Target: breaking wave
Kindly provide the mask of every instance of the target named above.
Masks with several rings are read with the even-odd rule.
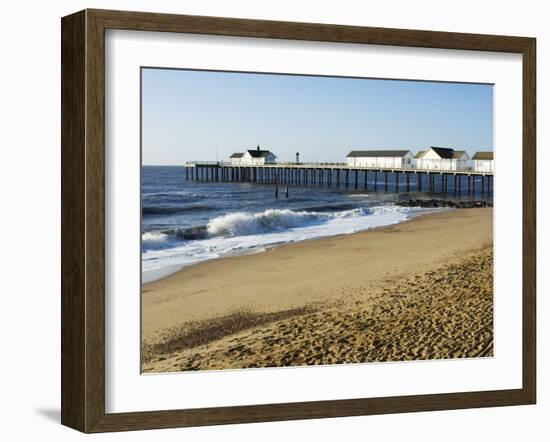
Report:
[[[210,236],[238,236],[249,235],[272,232],[324,223],[332,219],[339,217],[359,216],[364,214],[365,209],[355,209],[347,211],[329,213],[323,212],[301,211],[295,211],[287,209],[269,209],[262,212],[256,213],[248,213],[240,212],[229,214],[212,219],[207,226],[207,231]]]
[[[269,209],[262,212],[253,213],[243,212],[236,212],[213,218],[205,225],[182,229],[169,229],[142,233],[142,246],[144,250],[169,247],[186,241],[199,240],[221,237],[228,238],[290,231],[295,230],[299,232],[301,228],[320,226],[334,221],[348,219],[353,222],[353,218],[360,219],[366,217],[387,214],[402,215],[410,211],[410,209],[396,206],[382,206],[367,208],[357,208],[330,212],[336,207],[320,208],[315,211],[308,209],[297,211],[286,209]]]
[[[392,206],[378,206],[380,207],[356,208],[347,210],[327,211],[276,209],[270,209],[260,212],[237,212],[212,218],[204,225],[191,228],[146,232],[142,234],[142,248],[143,256],[142,265],[144,282],[150,281],[183,267],[207,260],[235,254],[254,253],[275,245],[356,232],[403,222],[416,212],[420,212],[426,209]]]

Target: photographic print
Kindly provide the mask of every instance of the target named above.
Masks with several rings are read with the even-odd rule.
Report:
[[[494,181],[493,84],[481,84],[153,68],[141,68],[141,279],[141,368],[143,373],[283,367],[493,357],[493,187]]]

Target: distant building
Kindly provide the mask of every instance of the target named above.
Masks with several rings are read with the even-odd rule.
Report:
[[[492,151],[484,151],[480,152],[476,152],[472,157],[474,170],[480,172],[494,172],[494,156]]]
[[[398,168],[409,168],[412,166],[413,156],[411,152],[407,150],[362,150],[360,151],[351,151],[347,156],[347,165],[351,167]]]
[[[415,167],[418,169],[431,170],[454,171],[465,170],[470,167],[468,154],[464,151],[456,151],[450,148],[435,147],[433,146],[428,149],[418,153],[415,159]]]
[[[244,153],[240,153],[236,152],[237,153],[233,153],[229,158],[229,160],[231,164],[236,165],[240,164],[244,155]]]
[[[270,164],[274,164],[276,160],[277,156],[268,150],[261,150],[259,144],[256,149],[248,150],[242,153],[237,152],[232,154],[229,158],[231,164],[236,165],[243,165],[248,166]]]

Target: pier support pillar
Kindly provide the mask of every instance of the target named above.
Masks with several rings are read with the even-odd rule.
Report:
[[[395,172],[395,192],[397,193],[399,189],[399,173],[397,172]]]

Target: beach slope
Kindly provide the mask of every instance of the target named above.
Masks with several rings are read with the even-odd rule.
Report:
[[[404,223],[374,230],[281,246],[259,254],[220,259],[195,265],[163,279],[143,286],[142,305],[143,371],[148,372],[321,364],[492,356],[492,286],[492,208],[456,210],[425,215]]]

